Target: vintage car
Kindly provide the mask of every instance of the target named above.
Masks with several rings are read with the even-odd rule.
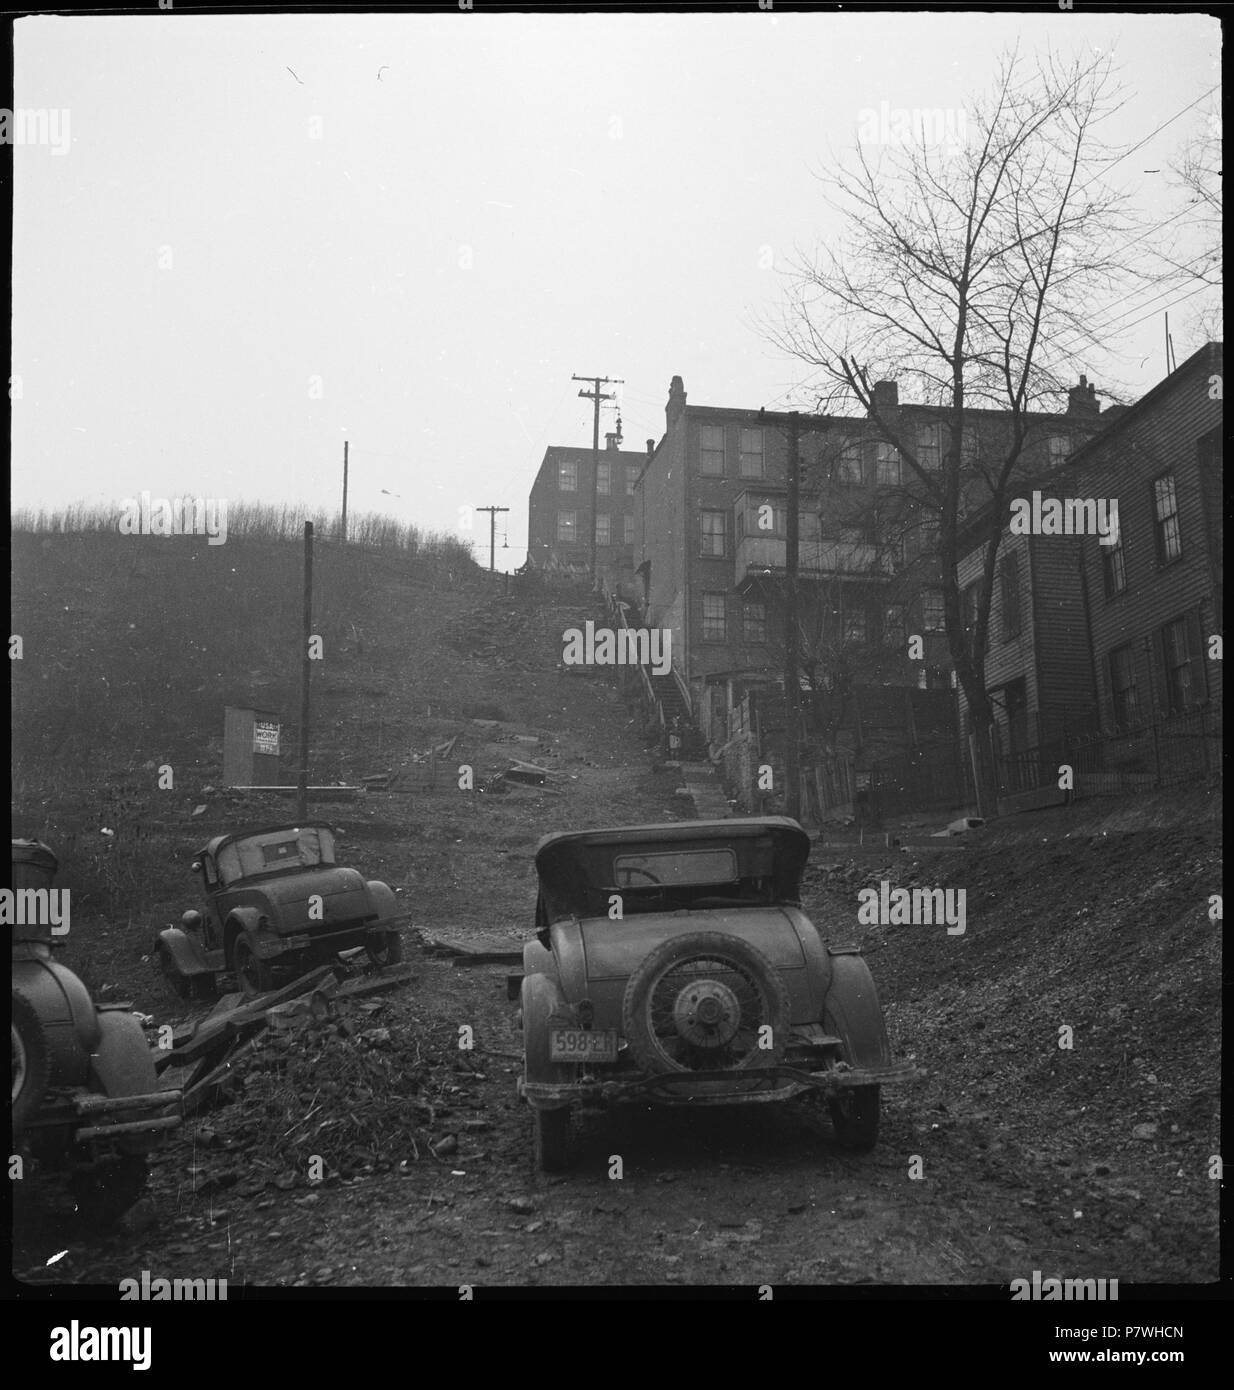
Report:
[[[206,911],[186,911],[180,927],[168,927],[157,935],[155,956],[168,981],[181,997],[213,992],[219,972],[232,971],[242,992],[253,995],[276,987],[278,974],[299,975],[336,957],[340,951],[363,946],[376,964],[392,965],[402,960],[400,925],[410,914],[400,912],[392,889],[383,882],[366,880],[358,870],[335,863],[335,833],[325,824],[281,825],[214,837],[201,850],[192,868],[202,876]]]
[[[807,1093],[826,1102],[840,1146],[863,1151],[876,1144],[882,1085],[909,1078],[912,1067],[894,1067],[872,975],[855,946],[828,943],[800,908],[800,880],[811,842],[797,822],[779,816],[552,833],[537,845],[537,936],[524,946],[522,977],[511,977],[509,993],[521,1001],[524,1064],[519,1089],[533,1111],[536,1163],[548,1171],[569,1163],[571,1108],[632,1100],[668,1105],[726,1105],[773,1101]]]
[[[11,930],[12,1153],[34,1158],[41,1167],[65,1172],[80,1215],[102,1226],[115,1220],[137,1200],[148,1178],[147,1154],[164,1132],[181,1123],[181,1091],[161,1088],[142,1026],[128,1004],[95,1005],[81,978],[52,955],[65,942],[32,913],[21,912]],[[48,892],[59,864],[51,850],[36,841],[16,840],[12,842],[14,893]]]

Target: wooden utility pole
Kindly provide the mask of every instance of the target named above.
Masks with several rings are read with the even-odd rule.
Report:
[[[793,411],[789,417],[787,465],[787,493],[785,589],[785,649],[784,670],[786,714],[785,814],[797,820],[801,812],[800,765],[800,691],[798,647],[799,500],[800,463],[799,452],[799,414]]]
[[[594,587],[597,573],[597,542],[596,538],[598,503],[599,429],[600,401],[617,399],[614,393],[601,393],[601,384],[624,384],[623,379],[611,379],[597,376],[593,377],[573,375],[572,380],[589,382],[594,385],[591,391],[579,390],[578,397],[594,400],[593,427],[593,460],[590,516],[591,526],[590,549],[590,576]]]
[[[507,513],[510,508],[489,506],[476,508],[476,512],[488,512],[490,516],[490,572],[494,572],[495,566],[495,517],[497,513]]]
[[[347,539],[348,482],[349,462],[348,456],[349,448],[348,441],[344,441],[344,448],[341,533],[341,540],[345,543]]]
[[[310,655],[310,644],[312,637],[312,569],[313,523],[305,521],[304,527],[303,631],[302,636],[302,679],[299,742],[299,763],[297,789],[297,818],[302,823],[308,819],[308,785],[310,701],[310,685],[312,661]]]

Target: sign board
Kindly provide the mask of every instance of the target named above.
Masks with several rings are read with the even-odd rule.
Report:
[[[277,722],[255,721],[253,727],[253,751],[257,753],[278,756],[279,752],[280,726]]]

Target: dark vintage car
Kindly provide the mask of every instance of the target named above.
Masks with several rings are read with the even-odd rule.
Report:
[[[541,841],[535,855],[539,881],[535,939],[524,945],[524,974],[509,981],[520,999],[525,1061],[519,1089],[533,1110],[536,1162],[547,1171],[568,1166],[571,1108],[632,1100],[668,1105],[749,1104],[807,1094],[826,1101],[839,1144],[863,1151],[876,1143],[882,1085],[909,1078],[912,1067],[894,1067],[874,980],[855,946],[828,943],[800,908],[800,881],[811,843],[793,819],[765,817],[554,833]]]
[[[325,824],[281,825],[214,837],[202,848],[192,868],[202,876],[206,911],[186,911],[179,926],[160,931],[155,944],[156,957],[167,979],[182,997],[214,990],[217,974],[230,969],[245,994],[257,994],[277,986],[277,973],[298,975],[335,958],[342,951],[363,945],[374,963],[390,966],[402,960],[400,925],[409,915],[400,912],[392,889],[383,882],[366,880],[358,870],[335,863],[335,833]]]
[[[64,940],[23,912],[24,921],[11,927],[12,1154],[35,1159],[40,1166],[66,1173],[79,1211],[87,1220],[106,1225],[124,1213],[142,1193],[148,1174],[147,1154],[164,1132],[181,1124],[181,1091],[161,1088],[144,1030],[128,1004],[96,1005],[80,978],[52,954]],[[58,866],[53,851],[36,841],[14,840],[12,845],[14,893],[49,892]]]

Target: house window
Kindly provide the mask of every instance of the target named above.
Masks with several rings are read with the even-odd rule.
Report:
[[[864,484],[863,452],[861,440],[849,439],[842,443],[838,462],[837,481],[842,484],[853,485],[860,485]]]
[[[766,639],[766,606],[763,602],[755,601],[745,601],[743,605],[743,620],[744,640],[749,643],[764,643]]]
[[[1020,574],[1018,554],[1012,554],[1004,557],[1001,563],[1001,612],[1002,632],[1004,640],[1009,640],[1019,637],[1021,629]]]
[[[634,545],[636,540],[636,517],[632,514],[626,514],[624,517],[624,544],[628,546]]]
[[[980,454],[980,437],[976,425],[965,425],[962,430],[961,443],[961,452],[962,462],[967,466],[971,466],[978,461]]]
[[[945,630],[945,613],[943,596],[940,590],[927,590],[922,597],[922,621],[924,630],[928,632],[938,632]]]
[[[722,593],[703,593],[702,598],[702,638],[706,641],[724,641],[726,637],[726,595]]]
[[[1051,435],[1048,440],[1048,450],[1049,462],[1052,467],[1062,465],[1071,453],[1071,443],[1068,436],[1060,435]]]
[[[557,542],[574,542],[577,538],[577,511],[559,511],[557,515]]]
[[[762,477],[764,473],[763,434],[762,428],[741,428],[740,433],[740,476],[745,477]]]
[[[577,463],[573,461],[563,461],[558,464],[558,489],[562,491],[577,492]]]
[[[701,515],[701,555],[705,557],[724,558],[727,552],[726,539],[726,527],[727,515],[724,511],[714,510],[702,510]]]
[[[867,637],[867,627],[865,610],[858,608],[844,611],[842,622],[842,634],[844,642],[849,643],[864,644]]]
[[[606,513],[597,513],[595,520],[595,541],[598,546],[606,546],[610,544],[610,516]]]
[[[1118,728],[1127,728],[1139,723],[1139,704],[1134,653],[1132,645],[1126,645],[1111,651],[1109,658],[1110,678],[1113,701],[1115,723]]]
[[[1115,544],[1099,546],[1101,553],[1105,598],[1111,600],[1126,591],[1125,553],[1123,546],[1123,535],[1120,527]]]
[[[724,476],[725,452],[724,427],[716,425],[703,425],[700,429],[700,473],[709,476]]]
[[[1192,704],[1191,662],[1188,647],[1186,620],[1178,619],[1166,625],[1162,630],[1162,640],[1167,708],[1169,714],[1181,713]]]
[[[1181,540],[1175,482],[1173,473],[1168,473],[1153,481],[1154,524],[1158,562],[1163,565],[1181,557]]]
[[[903,651],[907,641],[906,614],[903,604],[889,605],[884,609],[883,620],[883,638],[885,646]]]
[[[609,495],[611,491],[611,466],[609,462],[603,461],[597,463],[596,484],[597,493],[603,495]]]
[[[927,471],[938,471],[941,460],[941,426],[937,423],[927,423],[920,426],[918,434],[918,460],[922,468]]]
[[[879,486],[899,486],[901,482],[901,462],[899,452],[893,445],[880,441],[877,446],[876,481]]]
[[[637,470],[632,466],[626,468],[625,494],[628,498],[634,495],[637,478]]]

